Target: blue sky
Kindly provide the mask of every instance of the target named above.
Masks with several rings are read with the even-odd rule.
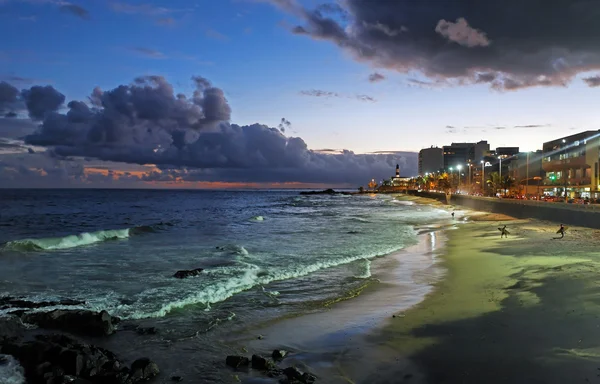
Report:
[[[293,124],[287,135],[301,137],[311,149],[347,149],[360,153],[376,151],[417,151],[426,146],[487,139],[493,146],[519,146],[524,150],[540,149],[542,142],[588,129],[597,129],[600,115],[594,104],[598,89],[586,85],[581,78],[596,74],[578,70],[568,82],[568,86],[525,87],[512,91],[491,89],[487,83],[436,86],[417,84],[414,80],[433,81],[416,67],[403,74],[396,67],[372,60],[357,60],[356,55],[338,46],[330,37],[289,32],[293,26],[311,21],[282,4],[295,4],[308,10],[322,3],[317,1],[266,0],[112,1],[0,0],[0,33],[4,36],[0,51],[0,78],[20,89],[36,84],[49,84],[65,95],[67,100],[85,100],[95,86],[109,90],[143,75],[162,75],[180,92],[190,94],[194,90],[190,77],[197,75],[209,79],[213,85],[223,90],[232,110],[231,122],[242,125],[259,123],[275,127],[283,117]],[[300,94],[311,89],[335,93],[337,97],[314,97]],[[384,81],[370,83],[367,76],[375,72],[385,75]],[[359,100],[356,95],[367,95],[375,101]],[[514,126],[538,126],[524,130]]]

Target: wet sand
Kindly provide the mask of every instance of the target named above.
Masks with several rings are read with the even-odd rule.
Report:
[[[431,267],[421,276],[430,287],[422,292],[423,301],[416,303],[414,293],[408,294],[402,284],[408,276],[419,278],[404,271],[399,258],[392,258],[373,265],[373,275],[382,281],[372,284],[357,297],[331,306],[329,310],[282,321],[232,337],[232,345],[243,345],[251,353],[265,353],[275,348],[283,348],[294,352],[283,365],[296,365],[317,374],[320,383],[342,383],[600,383],[600,230],[569,226],[564,239],[555,239],[558,224],[533,220],[519,220],[503,215],[470,211],[434,203],[438,207],[457,214],[453,226],[420,229],[419,244],[404,251],[404,256],[431,257]],[[241,379],[245,383],[270,383],[269,379],[259,376]],[[501,240],[498,228],[506,224],[511,235]],[[401,197],[418,204],[432,202],[425,199]],[[256,340],[258,333],[265,339]]]
[[[285,349],[293,353],[280,364],[280,369],[292,365],[317,375],[319,383],[335,384],[342,383],[368,383],[375,372],[371,370],[371,362],[399,362],[391,349],[384,349],[378,341],[374,342],[369,340],[374,330],[381,329],[392,316],[399,316],[405,310],[415,305],[431,292],[433,284],[443,277],[443,269],[439,267],[437,256],[439,250],[444,248],[445,236],[438,228],[423,228],[417,244],[392,255],[373,260],[371,267],[374,279],[357,297],[332,304],[324,310],[267,324],[230,336],[226,342],[232,346],[231,354],[258,354],[269,355],[273,349]],[[259,373],[251,372],[239,376],[243,383],[249,384],[264,383],[277,383],[277,380],[267,378]],[[401,363],[405,365],[412,363],[404,358]],[[406,263],[406,258],[411,258],[411,263]]]
[[[528,220],[498,221],[488,216],[489,221],[468,222],[449,232],[443,265],[449,270],[446,276],[423,302],[406,312],[404,317],[394,319],[382,330],[373,333],[368,340],[394,352],[400,358],[407,358],[415,365],[405,368],[380,363],[379,375],[371,377],[370,383],[412,382],[434,383],[600,383],[600,271],[599,230],[570,227],[564,239],[554,240],[557,224]],[[497,227],[507,223],[510,233],[509,239],[501,239]]]

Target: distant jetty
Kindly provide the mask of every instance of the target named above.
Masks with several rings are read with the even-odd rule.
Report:
[[[300,192],[300,195],[353,195],[357,193],[349,192],[339,192],[332,189],[325,189],[327,190],[317,191],[306,191]]]

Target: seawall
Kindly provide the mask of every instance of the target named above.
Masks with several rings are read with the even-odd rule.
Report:
[[[436,199],[445,203],[457,205],[469,208],[474,210],[508,215],[517,218],[531,218],[565,224],[600,229],[600,205],[587,205],[537,201],[490,198],[462,195],[452,195],[448,196],[443,193],[439,193],[410,191],[409,194],[421,197]]]

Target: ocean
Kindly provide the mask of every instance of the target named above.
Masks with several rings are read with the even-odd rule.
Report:
[[[399,201],[388,195],[300,195],[298,191],[95,190],[0,190],[0,296],[12,296],[34,301],[70,299],[86,301],[80,308],[106,311],[127,321],[158,328],[159,334],[145,337],[121,332],[103,343],[119,354],[134,358],[142,352],[155,360],[167,374],[180,374],[189,377],[202,376],[201,382],[221,382],[232,375],[223,366],[224,356],[235,347],[224,341],[227,334],[285,318],[320,311],[333,302],[351,298],[378,278],[371,273],[372,264],[417,242],[417,229],[439,221],[449,215],[435,208]],[[178,280],[172,276],[177,270],[204,268],[200,276]],[[402,263],[411,264],[408,256]]]

